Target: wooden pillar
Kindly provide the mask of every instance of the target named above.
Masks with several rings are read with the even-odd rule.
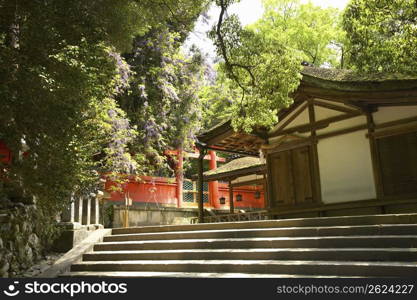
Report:
[[[177,208],[180,208],[183,200],[183,151],[181,146],[179,150],[178,148],[178,152],[177,159],[178,159],[176,167],[176,182],[177,184],[176,188]]]
[[[264,172],[263,176],[263,180],[264,180],[263,184],[264,200],[264,208],[270,208],[269,202],[269,196],[267,182],[266,175]]]
[[[212,207],[218,207],[219,195],[218,181],[213,181],[209,182],[209,190],[210,202]],[[217,159],[216,152],[212,150],[209,151],[210,159],[209,164],[210,170],[216,169],[217,167]]]
[[[199,215],[198,213],[199,219],[199,223],[204,223],[204,207],[203,196],[204,184],[203,177],[204,167],[203,162],[204,164],[204,158],[206,153],[206,149],[202,148],[199,149],[200,152],[198,160],[198,207]]]
[[[313,99],[309,99],[308,102],[309,121],[311,126],[311,139],[312,143],[310,152],[312,161],[311,166],[312,164],[312,182],[314,194],[314,201],[321,203],[321,187],[319,167],[318,149],[317,148],[318,141],[317,134],[315,126],[316,120],[314,104]]]
[[[232,181],[229,181],[229,199],[230,213],[233,214],[234,212],[234,202]]]
[[[381,175],[380,174],[378,164],[378,157],[377,146],[375,138],[374,139],[375,126],[372,113],[371,111],[366,112],[368,131],[368,136],[370,145],[371,159],[373,169],[373,173],[377,198],[378,199],[382,199],[383,197],[383,192]]]

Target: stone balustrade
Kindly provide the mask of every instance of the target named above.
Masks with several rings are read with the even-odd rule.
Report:
[[[78,198],[73,197],[71,202],[68,208],[64,210],[61,216],[61,223],[77,223],[80,225],[100,225],[100,211],[99,198],[95,196],[91,196],[77,197]]]

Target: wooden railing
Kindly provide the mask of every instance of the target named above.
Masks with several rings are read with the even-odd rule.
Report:
[[[376,214],[417,212],[417,198],[409,198],[411,199],[393,200],[366,200],[351,202],[346,202],[334,204],[316,204],[294,207],[283,207],[275,209],[243,213],[225,214],[213,216],[204,216],[204,222],[207,223],[227,222],[246,221],[264,220],[279,219],[293,217],[303,217],[299,215],[307,214],[311,217],[323,217],[335,215],[349,215],[362,214],[360,210],[368,209],[374,211],[368,214]],[[190,223],[198,223],[198,218],[193,218]],[[355,214],[354,209],[359,212]]]

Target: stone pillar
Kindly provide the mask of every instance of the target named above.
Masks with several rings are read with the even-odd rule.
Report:
[[[89,195],[83,202],[83,206],[82,223],[84,225],[90,225],[91,215],[91,198]]]
[[[82,224],[83,220],[82,221],[83,211],[83,198],[79,197],[75,200],[75,222]]]
[[[94,224],[100,224],[99,219],[99,199],[98,197],[94,197],[92,200],[91,211],[91,223]]]
[[[62,212],[61,215],[61,222],[66,223],[74,222],[74,203],[72,202],[68,204]]]

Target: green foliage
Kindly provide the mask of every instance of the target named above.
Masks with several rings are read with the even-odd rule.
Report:
[[[347,33],[347,59],[350,67],[363,72],[399,72],[416,74],[417,70],[417,6],[415,0],[352,0],[346,9],[343,16],[343,26]]]
[[[198,97],[198,91],[201,85],[203,73],[203,68],[200,55],[197,51],[192,57],[186,57],[181,51],[181,35],[177,32],[171,32],[166,29],[155,29],[150,31],[146,35],[136,37],[133,48],[135,52],[124,55],[134,73],[132,77],[130,89],[118,98],[121,106],[128,114],[129,118],[138,128],[139,134],[132,145],[132,150],[136,153],[136,158],[140,163],[140,173],[145,174],[170,175],[170,170],[166,166],[166,160],[163,154],[164,150],[191,147],[195,132],[199,130],[201,117],[200,110],[201,103]]]
[[[12,184],[22,187],[27,194],[36,196],[39,203],[53,210],[61,208],[71,192],[87,192],[95,186],[101,173],[130,173],[140,168],[139,163],[147,164],[139,156],[136,162],[130,156],[129,144],[139,135],[114,98],[128,88],[131,70],[117,52],[130,50],[132,38],[138,35],[144,35],[153,27],[166,27],[174,25],[183,30],[190,30],[205,1],[175,0],[137,0],[115,1],[111,0],[35,1],[0,0],[0,108],[0,138],[12,149],[15,159],[12,165],[6,168],[6,175]],[[155,100],[155,110],[166,105]],[[28,155],[18,155],[26,151]]]
[[[314,5],[310,2],[301,5],[299,0],[263,0],[264,10],[264,14],[260,20],[251,26],[256,32],[261,32],[269,39],[276,40],[287,46],[301,51],[303,55],[303,59],[308,62],[317,66],[325,65],[333,67],[338,67],[340,58],[340,50],[338,46],[338,41],[343,34],[339,24],[339,11],[335,8],[322,8]]]
[[[277,120],[277,112],[279,108],[286,107],[291,104],[292,100],[289,95],[297,88],[301,77],[300,73],[302,57],[299,51],[286,46],[283,42],[261,31],[256,31],[250,28],[242,28],[236,15],[226,16],[227,6],[234,2],[220,0],[216,2],[221,6],[221,11],[218,24],[210,33],[210,37],[214,40],[218,53],[225,61],[220,67],[233,82],[234,88],[239,89],[240,98],[233,102],[231,107],[232,115],[232,126],[237,130],[250,131],[257,127],[271,127]]]
[[[223,72],[217,72],[217,76],[215,82],[207,84],[200,89],[199,94],[202,104],[202,128],[209,129],[218,124],[224,122],[232,118],[232,112],[231,108],[234,101],[240,97],[239,90],[233,88],[233,83],[231,79],[227,78]]]

